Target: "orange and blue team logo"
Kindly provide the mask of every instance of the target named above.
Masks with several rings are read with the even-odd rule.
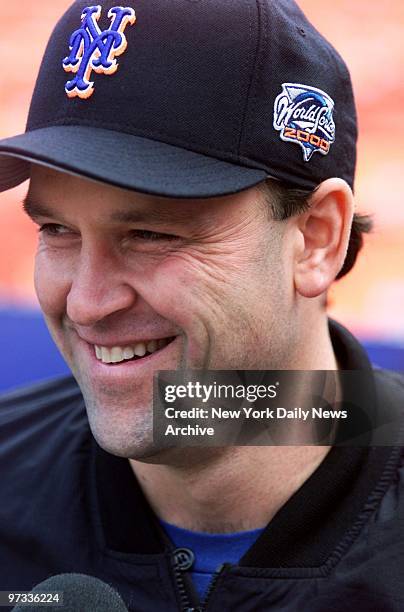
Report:
[[[304,161],[308,163],[316,151],[326,156],[329,152],[332,145],[335,141],[335,124],[333,118],[334,102],[330,96],[320,89],[304,85],[291,83],[285,83],[281,94],[275,99],[273,127],[280,132],[280,136],[283,141],[296,143],[303,149]]]
[[[68,96],[72,98],[77,96],[83,99],[87,99],[94,93],[94,82],[90,80],[93,71],[99,74],[110,75],[114,74],[118,68],[116,57],[123,54],[127,47],[127,41],[124,31],[127,26],[135,24],[136,20],[135,9],[126,7],[114,7],[109,10],[108,17],[111,21],[110,27],[102,31],[98,23],[101,16],[101,5],[87,7],[83,11],[81,17],[82,23],[80,28],[73,32],[70,39],[70,55],[63,60],[64,71],[75,73],[75,77],[66,83],[65,90]]]

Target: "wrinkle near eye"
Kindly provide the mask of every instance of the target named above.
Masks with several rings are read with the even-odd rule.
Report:
[[[136,230],[131,230],[130,235],[135,239],[137,238],[146,240],[147,241],[172,241],[179,240],[179,237],[171,234],[167,234],[150,230],[134,229]]]

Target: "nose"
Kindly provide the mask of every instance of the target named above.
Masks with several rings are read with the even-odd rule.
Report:
[[[67,315],[72,322],[81,326],[90,326],[115,313],[131,308],[136,302],[137,294],[134,288],[125,277],[124,264],[119,264],[110,253],[101,252],[101,249],[93,249],[80,253],[80,259],[74,269],[66,302],[66,309]]]

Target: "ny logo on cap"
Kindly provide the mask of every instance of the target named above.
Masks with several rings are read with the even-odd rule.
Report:
[[[123,53],[127,47],[127,40],[124,32],[127,25],[133,25],[136,21],[136,14],[133,8],[114,7],[109,10],[108,16],[111,20],[111,26],[102,32],[98,24],[101,14],[101,5],[86,7],[81,15],[82,27],[72,33],[70,40],[70,55],[63,60],[63,67],[66,72],[72,72],[76,74],[75,78],[67,82],[65,88],[68,97],[72,98],[77,96],[83,99],[87,99],[94,93],[94,82],[90,81],[92,70],[99,74],[112,75],[118,70],[118,63],[115,58]]]

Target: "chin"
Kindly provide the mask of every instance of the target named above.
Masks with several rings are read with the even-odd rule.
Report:
[[[139,459],[150,456],[154,456],[158,450],[153,443],[152,434],[148,436],[143,435],[131,436],[129,438],[127,432],[120,435],[118,431],[105,431],[104,427],[100,432],[98,427],[93,427],[90,422],[90,427],[94,437],[100,447],[107,452],[113,455],[124,458]]]
[[[90,429],[97,443],[106,451],[117,456],[134,458],[154,451],[153,436],[153,419],[151,406],[147,405],[127,406],[110,402],[103,402],[95,401],[94,397],[84,397]]]

